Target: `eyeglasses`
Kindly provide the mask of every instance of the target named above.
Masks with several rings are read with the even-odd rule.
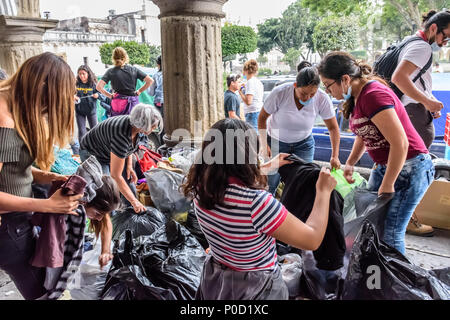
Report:
[[[336,80],[327,86],[325,86],[326,92],[329,92],[329,88],[337,82],[337,80]]]

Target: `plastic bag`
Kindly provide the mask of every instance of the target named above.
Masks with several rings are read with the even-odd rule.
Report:
[[[351,251],[357,235],[363,225],[363,222],[367,219],[375,223],[376,226],[382,230],[384,227],[384,219],[388,208],[388,204],[394,195],[388,194],[378,197],[377,193],[364,189],[357,188],[354,191],[356,214],[357,218],[344,224],[344,230],[346,246],[346,253],[343,260],[344,264],[342,268],[334,271],[329,271],[321,270],[316,267],[316,262],[311,251],[305,251],[300,253],[303,261],[303,267],[300,286],[301,289],[300,296],[305,298],[317,300],[335,300],[340,299],[342,291],[344,280],[347,274]]]
[[[282,255],[284,256],[279,257],[279,262],[283,279],[286,284],[288,288],[289,293],[289,297],[294,298],[300,296],[300,280],[302,273],[302,258],[297,254],[292,254]]]
[[[331,175],[336,179],[337,183],[335,190],[339,192],[344,199],[352,190],[366,181],[358,172],[354,172],[353,175],[353,179],[356,181],[352,184],[348,183],[344,176],[344,171],[340,169],[336,170],[331,170]]]
[[[101,237],[95,243],[93,249],[83,254],[82,260],[80,266],[74,279],[75,279],[73,288],[68,287],[71,296],[73,300],[98,300],[104,287],[109,268],[111,267],[111,261],[101,269],[99,264],[98,259],[101,254]]]
[[[54,149],[54,154],[55,160],[51,167],[51,172],[57,173],[63,175],[71,175],[75,174],[80,164],[73,159],[70,151],[65,149],[60,149],[56,146]]]
[[[137,237],[133,242],[131,231],[127,230],[123,236],[119,245],[115,246],[115,255],[110,273],[102,295],[103,299],[152,299],[165,300],[170,299],[193,300],[200,282],[201,273],[206,254],[196,239],[183,227],[172,219],[164,226],[155,231],[152,235]],[[128,266],[135,266],[132,268],[123,268]]]
[[[175,152],[172,152],[171,156],[169,158],[170,163],[177,168],[183,169],[182,170],[185,175],[187,175],[191,167],[195,160],[195,156],[196,156],[198,150],[197,150],[193,148],[184,148],[183,150]]]
[[[450,286],[448,279],[450,272],[450,268],[433,272],[428,271],[412,264],[408,259],[395,249],[390,247],[379,239],[376,228],[371,222],[366,220],[357,237],[351,255],[348,273],[344,283],[342,299],[349,300],[354,300],[358,299],[367,300],[374,300],[378,299],[387,300],[428,300],[432,299],[441,300],[450,300]],[[437,277],[442,277],[444,281],[442,281]]]
[[[119,239],[122,234],[127,230],[131,230],[134,236],[136,237],[144,235],[151,235],[155,231],[162,226],[168,221],[166,216],[156,209],[151,207],[146,207],[146,213],[136,214],[133,207],[129,207],[121,211],[116,212],[112,218],[113,230],[113,240]]]
[[[166,214],[172,215],[176,213],[180,213],[187,212],[190,208],[192,201],[186,199],[179,189],[180,186],[183,182],[184,176],[180,174],[171,171],[158,168],[154,168],[144,173],[146,178],[150,193],[151,198],[157,209]]]
[[[209,247],[209,244],[205,236],[202,231],[195,214],[194,209],[190,209],[188,212],[187,218],[185,226],[192,234],[202,246],[205,249]]]
[[[200,282],[201,273],[206,255],[205,251],[189,231],[173,220],[167,223],[166,226],[159,229],[150,236],[143,237],[139,237],[136,242],[137,248],[142,260],[143,267],[151,282],[160,287],[171,290],[176,297],[181,300],[193,300]]]

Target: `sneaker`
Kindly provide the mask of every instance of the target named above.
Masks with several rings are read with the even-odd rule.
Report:
[[[434,233],[434,229],[430,226],[423,224],[420,223],[415,213],[414,213],[409,222],[406,233],[413,235],[425,237],[432,237]]]

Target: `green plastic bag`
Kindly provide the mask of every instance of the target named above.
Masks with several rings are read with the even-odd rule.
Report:
[[[331,172],[331,175],[336,179],[337,183],[335,190],[339,192],[343,198],[355,188],[360,185],[364,182],[366,182],[366,181],[358,172],[354,172],[353,175],[353,179],[356,181],[352,184],[348,183],[344,176],[344,171],[340,169],[336,170],[334,168]]]

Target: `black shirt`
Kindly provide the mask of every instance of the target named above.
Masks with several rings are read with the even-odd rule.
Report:
[[[238,96],[233,92],[229,90],[227,90],[224,95],[224,101],[225,117],[228,118],[229,116],[229,111],[235,111],[237,116],[240,117],[240,100]]]
[[[115,67],[108,69],[102,79],[106,84],[111,80],[111,85],[114,91],[122,95],[129,96],[135,96],[136,87],[137,79],[143,81],[147,75],[147,74],[135,67],[128,65],[126,65],[121,68],[119,67]]]
[[[77,96],[82,98],[79,103],[75,105],[75,109],[77,113],[83,115],[87,116],[95,114],[97,105],[96,104],[97,99],[90,97],[94,94],[99,92],[96,89],[96,85],[94,84],[91,85],[80,82],[77,82]]]
[[[100,123],[89,131],[84,137],[81,142],[81,148],[88,151],[91,154],[95,156],[99,162],[109,164],[110,162],[110,154],[111,152],[121,159],[125,158],[137,151],[139,146],[147,141],[147,135],[140,133],[138,134],[134,146],[131,138],[132,128],[129,115],[119,116],[110,118]]]

